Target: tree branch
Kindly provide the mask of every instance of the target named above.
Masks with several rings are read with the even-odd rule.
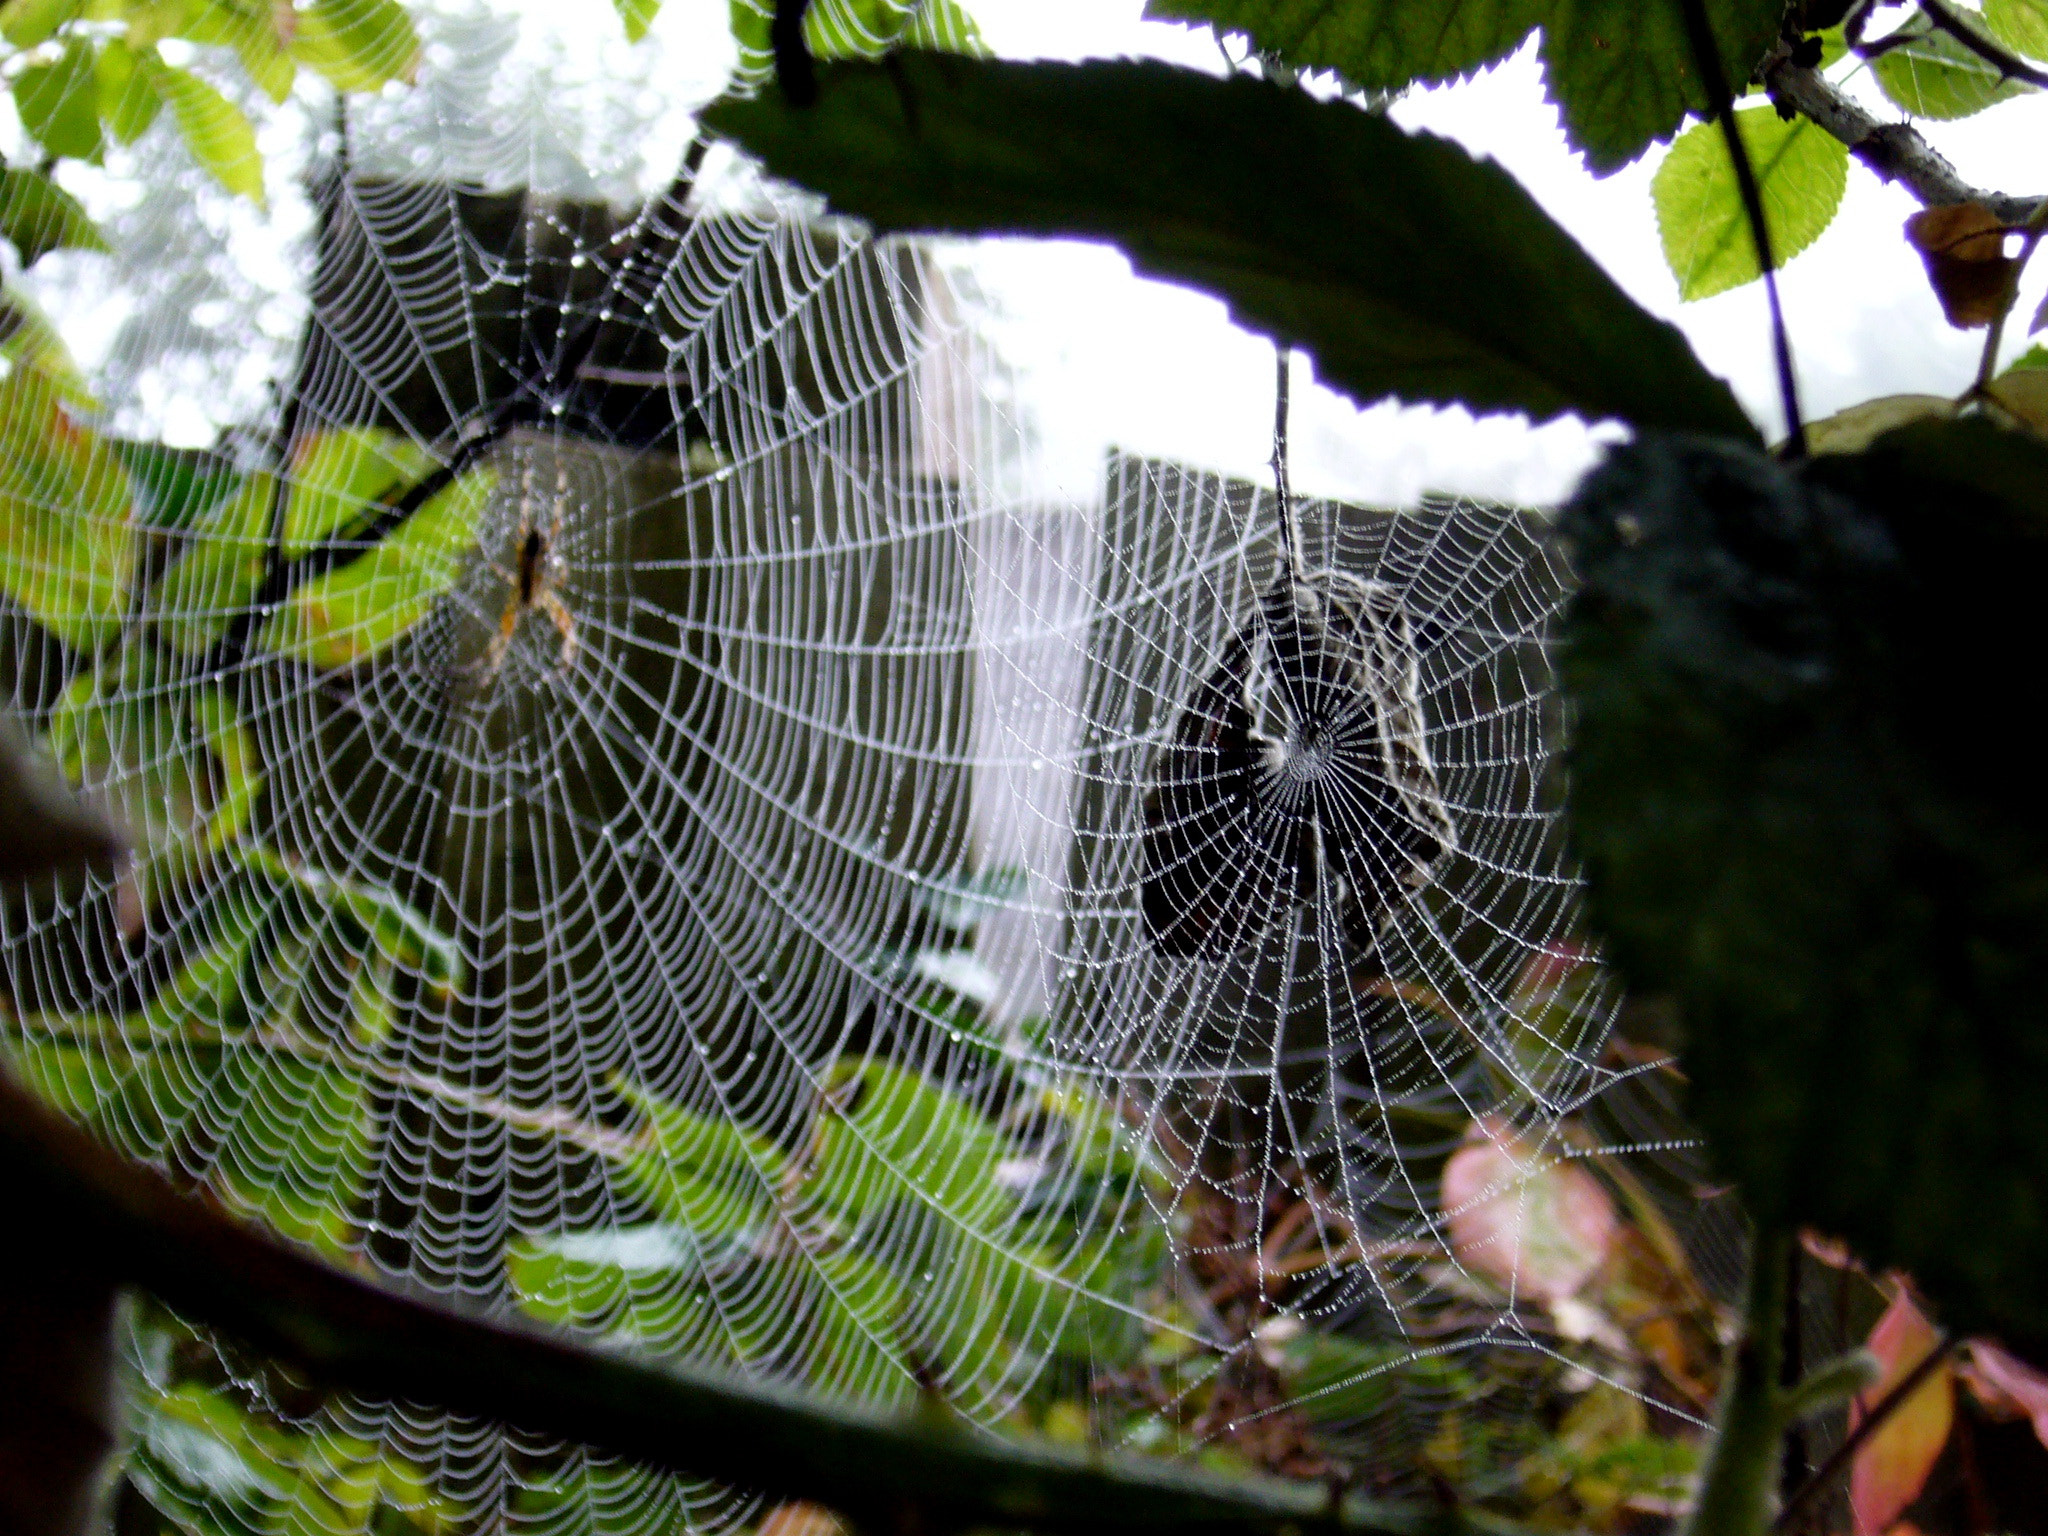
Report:
[[[1155,1461],[1084,1455],[1003,1440],[929,1408],[893,1415],[669,1365],[643,1364],[522,1326],[484,1320],[367,1282],[274,1241],[102,1147],[0,1070],[0,1168],[27,1254],[62,1255],[66,1266],[150,1290],[179,1312],[304,1369],[323,1386],[442,1406],[625,1455],[646,1464],[832,1506],[875,1529],[1023,1528],[1064,1533],[1193,1531],[1205,1535],[1510,1536],[1515,1528],[1480,1514],[1392,1504],[1356,1495],[1336,1501],[1326,1486],[1265,1477],[1225,1478]]]
[[[1974,187],[1908,123],[1881,123],[1818,72],[1792,63],[1789,48],[1780,48],[1763,64],[1763,79],[1774,102],[1794,109],[1840,141],[1883,179],[1900,181],[1925,207],[1979,202],[2003,223],[2014,227],[2025,225],[2047,198],[1999,193]]]

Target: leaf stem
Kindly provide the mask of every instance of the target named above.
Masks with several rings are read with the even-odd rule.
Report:
[[[1737,123],[1732,94],[1703,0],[1679,0],[1690,46],[1711,109],[1721,125],[1765,285],[1771,322],[1777,380],[1787,431],[1787,447],[1792,458],[1805,458],[1807,447],[1787,327],[1775,273],[1776,266],[1758,183]]]
[[[1759,1231],[1751,1255],[1742,1331],[1734,1346],[1716,1418],[1716,1436],[1686,1536],[1757,1536],[1766,1529],[1781,1463],[1782,1421],[1779,1409],[1791,1234],[1784,1229]]]
[[[1937,1344],[1859,1422],[1786,1503],[1771,1529],[1774,1536],[1791,1536],[1805,1527],[1819,1508],[1819,1500],[1871,1436],[1898,1410],[1940,1365],[1952,1355],[1961,1341],[1945,1333]]]

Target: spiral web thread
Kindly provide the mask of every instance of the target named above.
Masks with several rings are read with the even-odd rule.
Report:
[[[1358,1459],[1395,1464],[1439,1422],[1424,1363],[1489,1349],[1553,1359],[1557,1329],[1452,1238],[1439,1180],[1448,1154],[1475,1133],[1525,1150],[1528,1170],[1673,1140],[1655,1077],[1603,1053],[1614,998],[1573,952],[1577,893],[1558,839],[1544,629],[1565,582],[1527,515],[1447,502],[1397,514],[1300,501],[1307,559],[1393,584],[1421,637],[1424,714],[1460,851],[1431,887],[1393,913],[1375,958],[1347,953],[1315,899],[1226,963],[1157,955],[1137,920],[1140,809],[1159,742],[1272,577],[1274,515],[1267,492],[1170,465],[1113,457],[1099,508],[1030,497],[1028,401],[975,338],[961,252],[862,240],[714,156],[694,187],[671,183],[631,93],[662,61],[568,79],[474,19],[444,22],[419,87],[354,115],[345,165],[308,124],[311,223],[271,304],[309,311],[297,349],[275,346],[288,506],[330,483],[307,446],[365,430],[413,479],[529,378],[540,401],[432,511],[453,529],[355,607],[288,602],[219,673],[221,638],[247,600],[249,533],[214,515],[152,535],[129,623],[96,653],[62,643],[12,596],[0,610],[11,708],[130,816],[148,854],[139,877],[6,910],[14,1058],[117,1144],[362,1270],[494,1311],[520,1310],[643,1350],[885,1403],[933,1390],[975,1422],[1038,1425],[1049,1400],[1089,1402],[1102,1440],[1195,1449],[1316,1406]],[[652,1530],[748,1519],[755,1500],[410,1405],[300,1397],[229,1347],[199,1367],[138,1324],[138,1369],[169,1406],[146,1420],[132,1480],[188,1528],[357,1529],[367,1466],[391,1515],[419,1527]],[[133,319],[99,379],[111,421],[146,430],[167,379],[245,399],[248,355],[163,317],[241,282],[222,246],[175,275],[132,259]],[[1359,1345],[1312,1380],[1271,1365],[1305,1323]],[[259,1404],[278,1429],[252,1445],[205,1415],[224,1401]],[[596,320],[580,393],[547,369]],[[208,844],[251,775],[261,782],[243,824]],[[427,572],[412,622],[387,619],[410,573]],[[1687,1155],[1665,1147],[1643,1165],[1682,1189]],[[246,472],[270,450],[254,428],[239,447]],[[241,1482],[223,1442],[270,1472]],[[1514,1418],[1511,1377],[1486,1412]]]

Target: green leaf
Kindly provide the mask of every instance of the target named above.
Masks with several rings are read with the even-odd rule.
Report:
[[[1676,1001],[1692,1110],[1719,1167],[1766,1230],[1808,1225],[1845,1239],[1865,1262],[1910,1271],[1960,1333],[1989,1328],[2029,1348],[2048,1340],[2048,1140],[2038,1134],[2037,1109],[2048,1096],[2048,995],[2038,985],[2038,957],[2048,950],[2048,809],[2034,761],[2034,724],[2048,708],[2048,672],[1996,660],[2031,655],[2048,564],[2048,444],[1980,418],[1918,421],[1882,436],[1864,453],[1830,454],[1791,468],[1735,445],[1649,435],[1611,453],[1561,516],[1582,585],[1563,621],[1560,672],[1572,718],[1570,825],[1596,924],[1635,996]]]
[[[622,22],[628,43],[637,43],[645,37],[660,8],[661,0],[613,0],[613,4]]]
[[[119,143],[128,144],[138,139],[160,115],[164,99],[157,85],[154,71],[144,63],[144,56],[122,39],[112,39],[102,47],[97,63],[99,108],[105,124]]]
[[[298,11],[297,29],[290,44],[290,55],[318,72],[339,90],[346,92],[376,91],[392,81],[411,82],[416,75],[421,51],[420,37],[404,7],[395,0],[317,0]]]
[[[455,582],[475,546],[478,521],[495,485],[496,471],[484,468],[462,475],[359,558],[295,588],[287,605],[263,629],[260,642],[268,649],[325,670],[353,665],[380,654],[422,619]]]
[[[1143,272],[1219,292],[1243,324],[1312,349],[1322,379],[1364,404],[1385,397],[1550,419],[1566,412],[1756,438],[1728,387],[1703,369],[1678,331],[1640,309],[1500,167],[1428,134],[1406,134],[1382,117],[1243,76],[1225,80],[1153,62],[1017,63],[907,53],[881,65],[826,65],[816,106],[793,110],[774,93],[714,104],[703,121],[764,159],[773,172],[819,189],[841,209],[888,228],[1114,239]]]
[[[804,41],[812,57],[821,60],[874,60],[903,45],[970,54],[987,52],[975,23],[954,0],[814,0],[804,17]],[[739,48],[738,77],[747,83],[765,79],[773,75],[772,0],[729,0],[730,27]]]
[[[666,1217],[707,1241],[747,1240],[765,1229],[773,1219],[772,1195],[787,1177],[786,1159],[770,1141],[722,1116],[708,1118],[630,1084],[620,1084],[621,1095],[647,1116],[651,1146],[622,1160],[625,1182]]]
[[[250,77],[273,102],[280,103],[288,96],[298,67],[279,32],[279,16],[286,18],[295,34],[304,12],[262,4],[245,10],[222,0],[201,0],[188,11],[177,35],[197,44],[233,47]]]
[[[1677,3],[1644,4],[1637,0],[1148,0],[1147,16],[1202,22],[1248,36],[1256,47],[1297,68],[1333,70],[1363,90],[1386,91],[1456,79],[1512,53],[1533,28],[1543,28],[1542,54],[1549,93],[1560,109],[1568,135],[1596,172],[1609,172],[1635,158],[1650,142],[1673,134],[1686,112],[1703,113],[1708,105],[1698,84]],[[1708,0],[1709,20],[1723,49],[1726,72],[1737,94],[1776,37],[1783,6],[1775,0]]]
[[[98,404],[60,333],[33,299],[17,288],[0,289],[0,355],[15,369],[46,384],[64,405],[93,409]]]
[[[210,450],[173,448],[160,443],[108,438],[104,443],[127,468],[142,523],[154,532],[174,532],[199,526],[205,517],[242,486],[245,478],[224,455]]]
[[[382,428],[354,427],[308,433],[295,444],[288,473],[290,484],[284,524],[287,550],[296,555],[317,542],[367,522],[377,509],[424,475],[435,463],[430,449],[407,436]]]
[[[1938,120],[1961,119],[2032,89],[2022,82],[2004,79],[1995,67],[1945,33],[1934,32],[1887,52],[1872,62],[1871,69],[1885,95],[1908,114]]]
[[[131,494],[120,463],[92,434],[75,424],[63,408],[60,388],[44,375],[21,368],[0,383],[0,587],[46,629],[70,646],[88,650],[118,632],[137,556]]]
[[[26,50],[46,41],[64,24],[82,14],[85,8],[85,0],[12,0],[0,9],[0,36],[17,49]]]
[[[1983,16],[1987,29],[2010,49],[2039,60],[2048,60],[2048,0],[1985,0]]]
[[[1678,139],[1655,175],[1652,190],[1665,257],[1686,301],[1702,298],[1754,281],[1761,272],[1719,122],[1696,124]],[[1771,106],[1739,110],[1736,120],[1755,170],[1775,259],[1782,264],[1812,244],[1832,221],[1847,187],[1848,149],[1803,116],[1784,122]]]
[[[965,1225],[985,1225],[1012,1202],[996,1174],[997,1165],[1013,1154],[1010,1144],[994,1124],[948,1090],[930,1085],[916,1074],[883,1061],[838,1063],[819,1111],[811,1169],[803,1193],[850,1219],[898,1209],[931,1208]]]
[[[47,740],[60,768],[74,782],[96,786],[111,799],[135,838],[145,897],[154,905],[172,884],[198,869],[235,840],[243,830],[262,782],[254,740],[224,693],[209,688],[183,695],[170,689],[161,662],[148,651],[129,648],[112,667],[82,674],[65,691],[51,717]]]
[[[15,245],[24,267],[31,266],[47,252],[65,248],[104,252],[111,248],[77,199],[39,171],[0,167],[0,234]]]
[[[21,71],[14,81],[14,99],[24,127],[53,156],[93,159],[100,153],[101,125],[94,49],[85,39],[73,37],[55,62],[33,65]]]
[[[253,128],[242,112],[213,86],[186,70],[156,63],[148,69],[149,78],[170,106],[176,123],[195,160],[229,192],[249,199],[259,207],[266,206],[262,163]]]

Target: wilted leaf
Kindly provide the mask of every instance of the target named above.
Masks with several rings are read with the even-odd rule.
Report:
[[[1992,105],[2032,89],[2023,83],[2004,78],[1996,67],[1943,31],[1930,31],[1927,35],[1887,51],[1871,63],[1871,69],[1885,95],[1909,115],[1949,121],[1970,116]]]
[[[1850,1475],[1851,1507],[1857,1536],[1882,1536],[1921,1492],[1949,1437],[1954,1417],[1953,1369],[1944,1361],[1879,1425],[1855,1456]],[[1856,1398],[1851,1410],[1852,1428],[1940,1344],[1939,1335],[1913,1302],[1905,1286],[1899,1285],[1887,1310],[1872,1331],[1866,1346],[1884,1370],[1878,1382]]]
[[[1925,208],[1907,219],[1905,229],[1908,240],[1919,252],[1950,325],[1964,329],[1986,326],[1999,317],[2009,302],[2017,263],[2005,254],[2005,227],[1988,209],[1976,203]]]
[[[1665,257],[1686,301],[1702,298],[1754,281],[1761,274],[1752,233],[1739,194],[1720,123],[1697,124],[1677,139],[1655,175],[1652,190]],[[1739,110],[1736,119],[1755,172],[1775,260],[1781,265],[1811,245],[1832,221],[1847,187],[1848,150],[1841,142],[1802,116],[1786,123],[1770,105]]]
[[[1386,397],[1526,413],[1543,421],[1566,412],[1755,438],[1726,385],[1705,371],[1676,330],[1644,313],[1500,167],[1428,134],[1407,134],[1382,117],[1244,76],[1223,80],[1149,61],[1029,64],[903,53],[884,66],[845,64],[821,68],[819,103],[796,110],[771,93],[707,108],[705,125],[740,141],[779,174],[818,188],[840,208],[889,229],[1025,233],[1115,240],[1144,272],[1221,293],[1241,322],[1312,350],[1323,379],[1363,403]]]
[[[1243,32],[1260,48],[1297,67],[1334,70],[1362,89],[1387,90],[1454,79],[1510,53],[1535,26],[1543,28],[1542,53],[1549,98],[1558,104],[1569,137],[1597,173],[1609,172],[1635,158],[1652,141],[1672,134],[1686,112],[1706,110],[1678,5],[1611,0],[1282,0],[1148,0],[1147,16],[1211,22],[1220,31]],[[1740,89],[1776,37],[1783,7],[1774,0],[1709,0],[1706,13],[1722,48],[1726,75]]]
[[[2031,652],[2040,589],[2048,585],[2048,444],[1980,418],[1919,422],[1882,436],[1866,451],[1784,466],[1736,446],[1647,436],[1609,454],[1560,519],[1582,582],[1561,629],[1560,674],[1573,719],[1569,827],[1585,869],[1594,925],[1636,996],[1671,998],[1683,1019],[1690,1105],[1718,1167],[1763,1222],[1836,1233],[1874,1263],[1910,1270],[1958,1327],[1992,1329],[2023,1344],[2048,1338],[2048,1232],[2037,1218],[2048,1158],[2030,1108],[2048,1099],[2048,999],[2035,982],[2035,957],[2048,949],[2048,815],[2034,767],[2033,722],[2048,710],[2048,674],[1994,661]],[[1969,723],[1967,747],[1944,722]]]
[[[1907,394],[1879,398],[1863,402],[1805,427],[1809,454],[1842,454],[1863,452],[1881,435],[1914,421],[1952,418],[1957,410],[1954,400],[1943,396]]]
[[[2028,1418],[2041,1445],[2048,1448],[2048,1373],[2023,1362],[1987,1339],[1972,1339],[1957,1373],[1986,1414],[1996,1420]]]
[[[2048,369],[2032,368],[2011,370],[1995,378],[1985,387],[1984,392],[2020,424],[2042,436],[2048,437]]]
[[[210,84],[186,70],[158,63],[148,71],[151,82],[169,104],[181,134],[197,163],[230,192],[247,198],[261,208],[266,205],[262,162],[252,125],[238,108]]]
[[[50,251],[67,248],[104,252],[110,247],[76,198],[39,171],[0,167],[0,234],[15,245],[24,268],[31,265]]]
[[[100,153],[101,127],[94,51],[90,43],[74,35],[57,60],[24,68],[13,82],[13,98],[23,125],[50,155],[89,159]]]
[[[1553,1305],[1573,1297],[1605,1263],[1619,1224],[1611,1199],[1592,1174],[1552,1149],[1531,1145],[1508,1123],[1491,1117],[1473,1124],[1464,1146],[1447,1161],[1442,1177],[1441,1203],[1453,1253],[1459,1262],[1521,1297]]]

